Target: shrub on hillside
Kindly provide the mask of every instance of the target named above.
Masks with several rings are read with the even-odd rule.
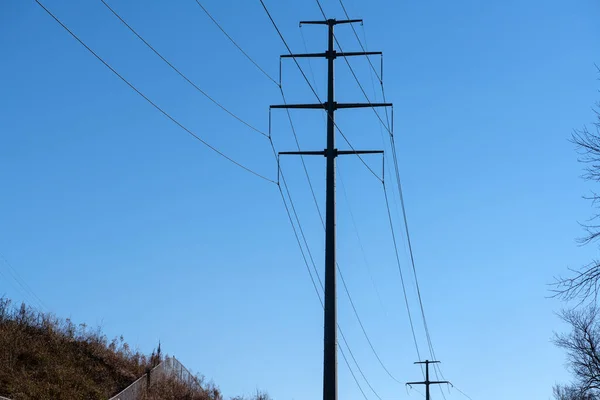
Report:
[[[60,319],[53,315],[40,312],[24,305],[17,307],[13,306],[10,300],[2,297],[0,301],[0,394],[16,400],[25,399],[106,399],[124,388],[144,373],[149,364],[149,358],[138,352],[132,350],[122,337],[109,340],[99,329],[91,330],[84,324],[77,325],[69,319]]]

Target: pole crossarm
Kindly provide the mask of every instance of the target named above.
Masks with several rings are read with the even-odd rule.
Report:
[[[327,19],[329,20],[307,21],[300,21],[300,26],[304,24],[321,25],[329,25],[331,26],[340,24],[357,23],[363,23],[363,19],[351,19],[345,20]]]
[[[423,385],[428,384],[451,384],[451,382],[449,381],[423,381],[421,382],[408,382],[404,385],[406,385],[410,386],[419,384]]]
[[[334,149],[334,156],[343,155],[371,154],[382,154],[385,152],[382,150],[340,150]],[[284,151],[277,153],[280,155],[316,155],[327,156],[327,149],[326,149],[322,151]]]
[[[316,103],[314,104],[295,104],[275,105],[271,105],[270,108],[273,109],[322,109],[326,109],[327,103],[324,103],[320,104]]]
[[[415,382],[407,382],[406,384],[407,386],[418,385],[425,385],[426,389],[426,400],[430,400],[430,385],[439,384],[448,384],[452,385],[450,381],[429,381],[429,364],[433,364],[440,363],[440,361],[434,361],[426,360],[424,361],[418,361],[413,364],[425,364],[426,368],[426,372],[425,381]]]
[[[335,105],[337,109],[360,108],[382,107],[392,107],[394,103],[336,103],[336,105]]]
[[[336,154],[343,155],[347,155],[366,154],[382,154],[385,152],[382,150],[340,150],[336,152],[338,153]]]
[[[383,53],[379,51],[350,52],[340,52],[334,51],[334,56],[337,57],[362,56],[378,55],[382,55]],[[328,56],[328,53],[302,53],[298,54],[288,54],[280,55],[280,58],[306,58],[310,57],[317,58],[324,58]]]
[[[341,109],[360,108],[383,107],[392,107],[394,103],[341,103],[333,102],[333,110]],[[327,110],[329,102],[326,102],[321,104],[317,103],[307,104],[295,104],[273,105],[270,106],[271,109],[323,109]]]
[[[315,57],[319,58],[326,57],[328,53],[303,53],[301,54],[288,54],[280,55],[280,58],[300,58]]]
[[[363,52],[335,52],[338,57],[359,56],[380,55],[384,54],[380,51],[365,51]]]
[[[326,154],[326,150],[322,150],[324,151],[285,151],[277,153],[280,155],[320,155],[325,156]]]

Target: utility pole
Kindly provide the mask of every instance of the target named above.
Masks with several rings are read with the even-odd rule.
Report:
[[[448,381],[430,381],[429,378],[429,364],[440,363],[440,361],[432,361],[427,360],[423,361],[415,362],[415,364],[425,364],[426,366],[426,374],[425,381],[421,382],[407,382],[406,385],[409,385],[422,384],[426,386],[426,400],[430,400],[430,385],[435,384],[452,384]]]
[[[271,105],[272,109],[290,108],[301,109],[324,109],[327,113],[327,149],[319,151],[280,152],[281,155],[320,155],[326,157],[326,205],[325,250],[324,337],[323,380],[323,400],[337,400],[338,389],[337,384],[337,319],[336,286],[336,195],[335,187],[336,177],[336,159],[338,155],[384,153],[377,150],[338,150],[335,146],[335,131],[336,127],[334,116],[336,110],[340,109],[370,107],[383,107],[392,106],[392,103],[336,103],[334,96],[334,62],[337,57],[381,55],[381,52],[336,52],[334,45],[334,27],[339,24],[362,23],[361,19],[344,20],[328,19],[317,21],[301,21],[300,24],[323,25],[328,26],[328,50],[324,53],[292,54],[280,56],[284,58],[292,58],[311,57],[326,58],[328,62],[328,74],[327,101],[322,104],[303,104]]]

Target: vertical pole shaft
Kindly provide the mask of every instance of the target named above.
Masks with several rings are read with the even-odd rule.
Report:
[[[430,390],[429,371],[429,361],[427,360],[425,361],[426,367],[426,378],[425,382],[426,386],[426,400],[430,400]]]
[[[336,228],[335,169],[335,161],[337,154],[335,147],[334,116],[335,109],[334,96],[334,62],[335,58],[334,45],[334,30],[335,20],[328,20],[328,50],[327,54],[328,68],[327,121],[326,179],[326,226],[325,267],[324,344],[323,400],[337,400],[337,316],[336,293]]]

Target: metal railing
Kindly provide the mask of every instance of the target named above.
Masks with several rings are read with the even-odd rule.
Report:
[[[147,389],[148,383],[149,378],[151,386],[162,379],[173,377],[191,387],[200,389],[201,385],[197,378],[178,360],[174,357],[168,357],[151,370],[148,378],[148,373],[143,375],[122,391],[108,400],[138,400],[143,392]]]

